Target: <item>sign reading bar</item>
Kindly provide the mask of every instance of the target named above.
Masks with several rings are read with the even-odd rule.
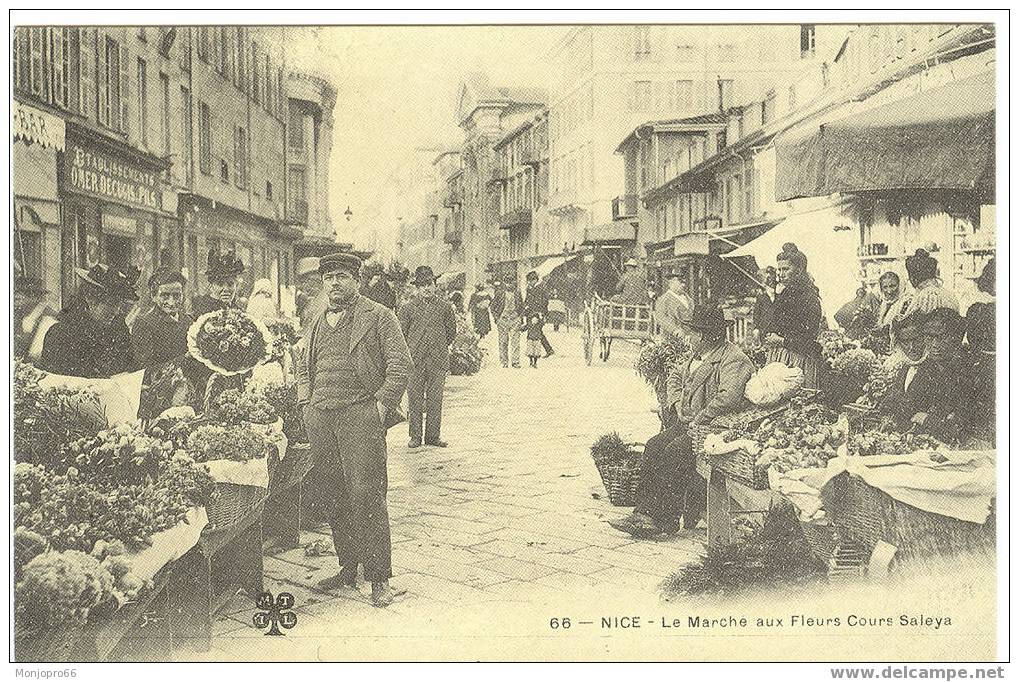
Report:
[[[67,141],[65,155],[65,187],[69,190],[127,205],[155,211],[160,209],[161,198],[159,173],[141,168],[116,157],[108,152],[87,147],[76,141]]]
[[[65,140],[65,125],[63,119],[20,102],[14,100],[12,110],[12,135],[14,140],[21,140],[60,150],[64,150]]]

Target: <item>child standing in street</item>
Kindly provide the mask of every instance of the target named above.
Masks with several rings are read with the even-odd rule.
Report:
[[[530,361],[530,367],[536,368],[539,357],[543,356],[542,333],[543,324],[539,315],[529,315],[526,329],[527,335],[526,353]]]

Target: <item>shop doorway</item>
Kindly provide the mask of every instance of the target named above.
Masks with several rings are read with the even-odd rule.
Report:
[[[108,234],[103,236],[103,261],[112,268],[126,272],[128,267],[132,265],[134,239],[118,235]]]

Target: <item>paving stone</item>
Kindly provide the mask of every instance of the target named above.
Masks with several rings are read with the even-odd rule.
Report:
[[[479,567],[489,569],[507,576],[512,579],[531,580],[544,575],[549,575],[557,571],[552,568],[539,564],[508,557],[497,557],[477,564]]]

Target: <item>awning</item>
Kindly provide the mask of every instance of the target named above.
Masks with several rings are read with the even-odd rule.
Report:
[[[554,271],[580,255],[563,256],[559,255],[549,257],[532,270],[537,273],[539,279],[544,279],[550,275]]]
[[[950,83],[892,103],[862,111],[859,104],[841,109],[841,118],[794,128],[776,138],[776,200],[781,201],[807,196],[823,196],[838,192],[910,189],[969,189],[994,187],[995,87],[993,73],[989,72]]]
[[[65,146],[65,124],[62,118],[15,100],[12,103],[12,140],[20,140],[63,151]]]
[[[620,220],[591,227],[584,230],[584,239],[581,245],[589,245],[635,243],[637,228],[630,221]]]
[[[776,256],[782,251],[783,243],[792,242],[808,259],[808,270],[820,292],[822,307],[827,314],[831,315],[854,295],[859,282],[859,259],[857,253],[859,233],[857,228],[846,229],[846,220],[842,214],[840,205],[833,205],[823,209],[789,216],[758,238],[723,255],[725,259],[753,256],[759,268],[776,265]]]

